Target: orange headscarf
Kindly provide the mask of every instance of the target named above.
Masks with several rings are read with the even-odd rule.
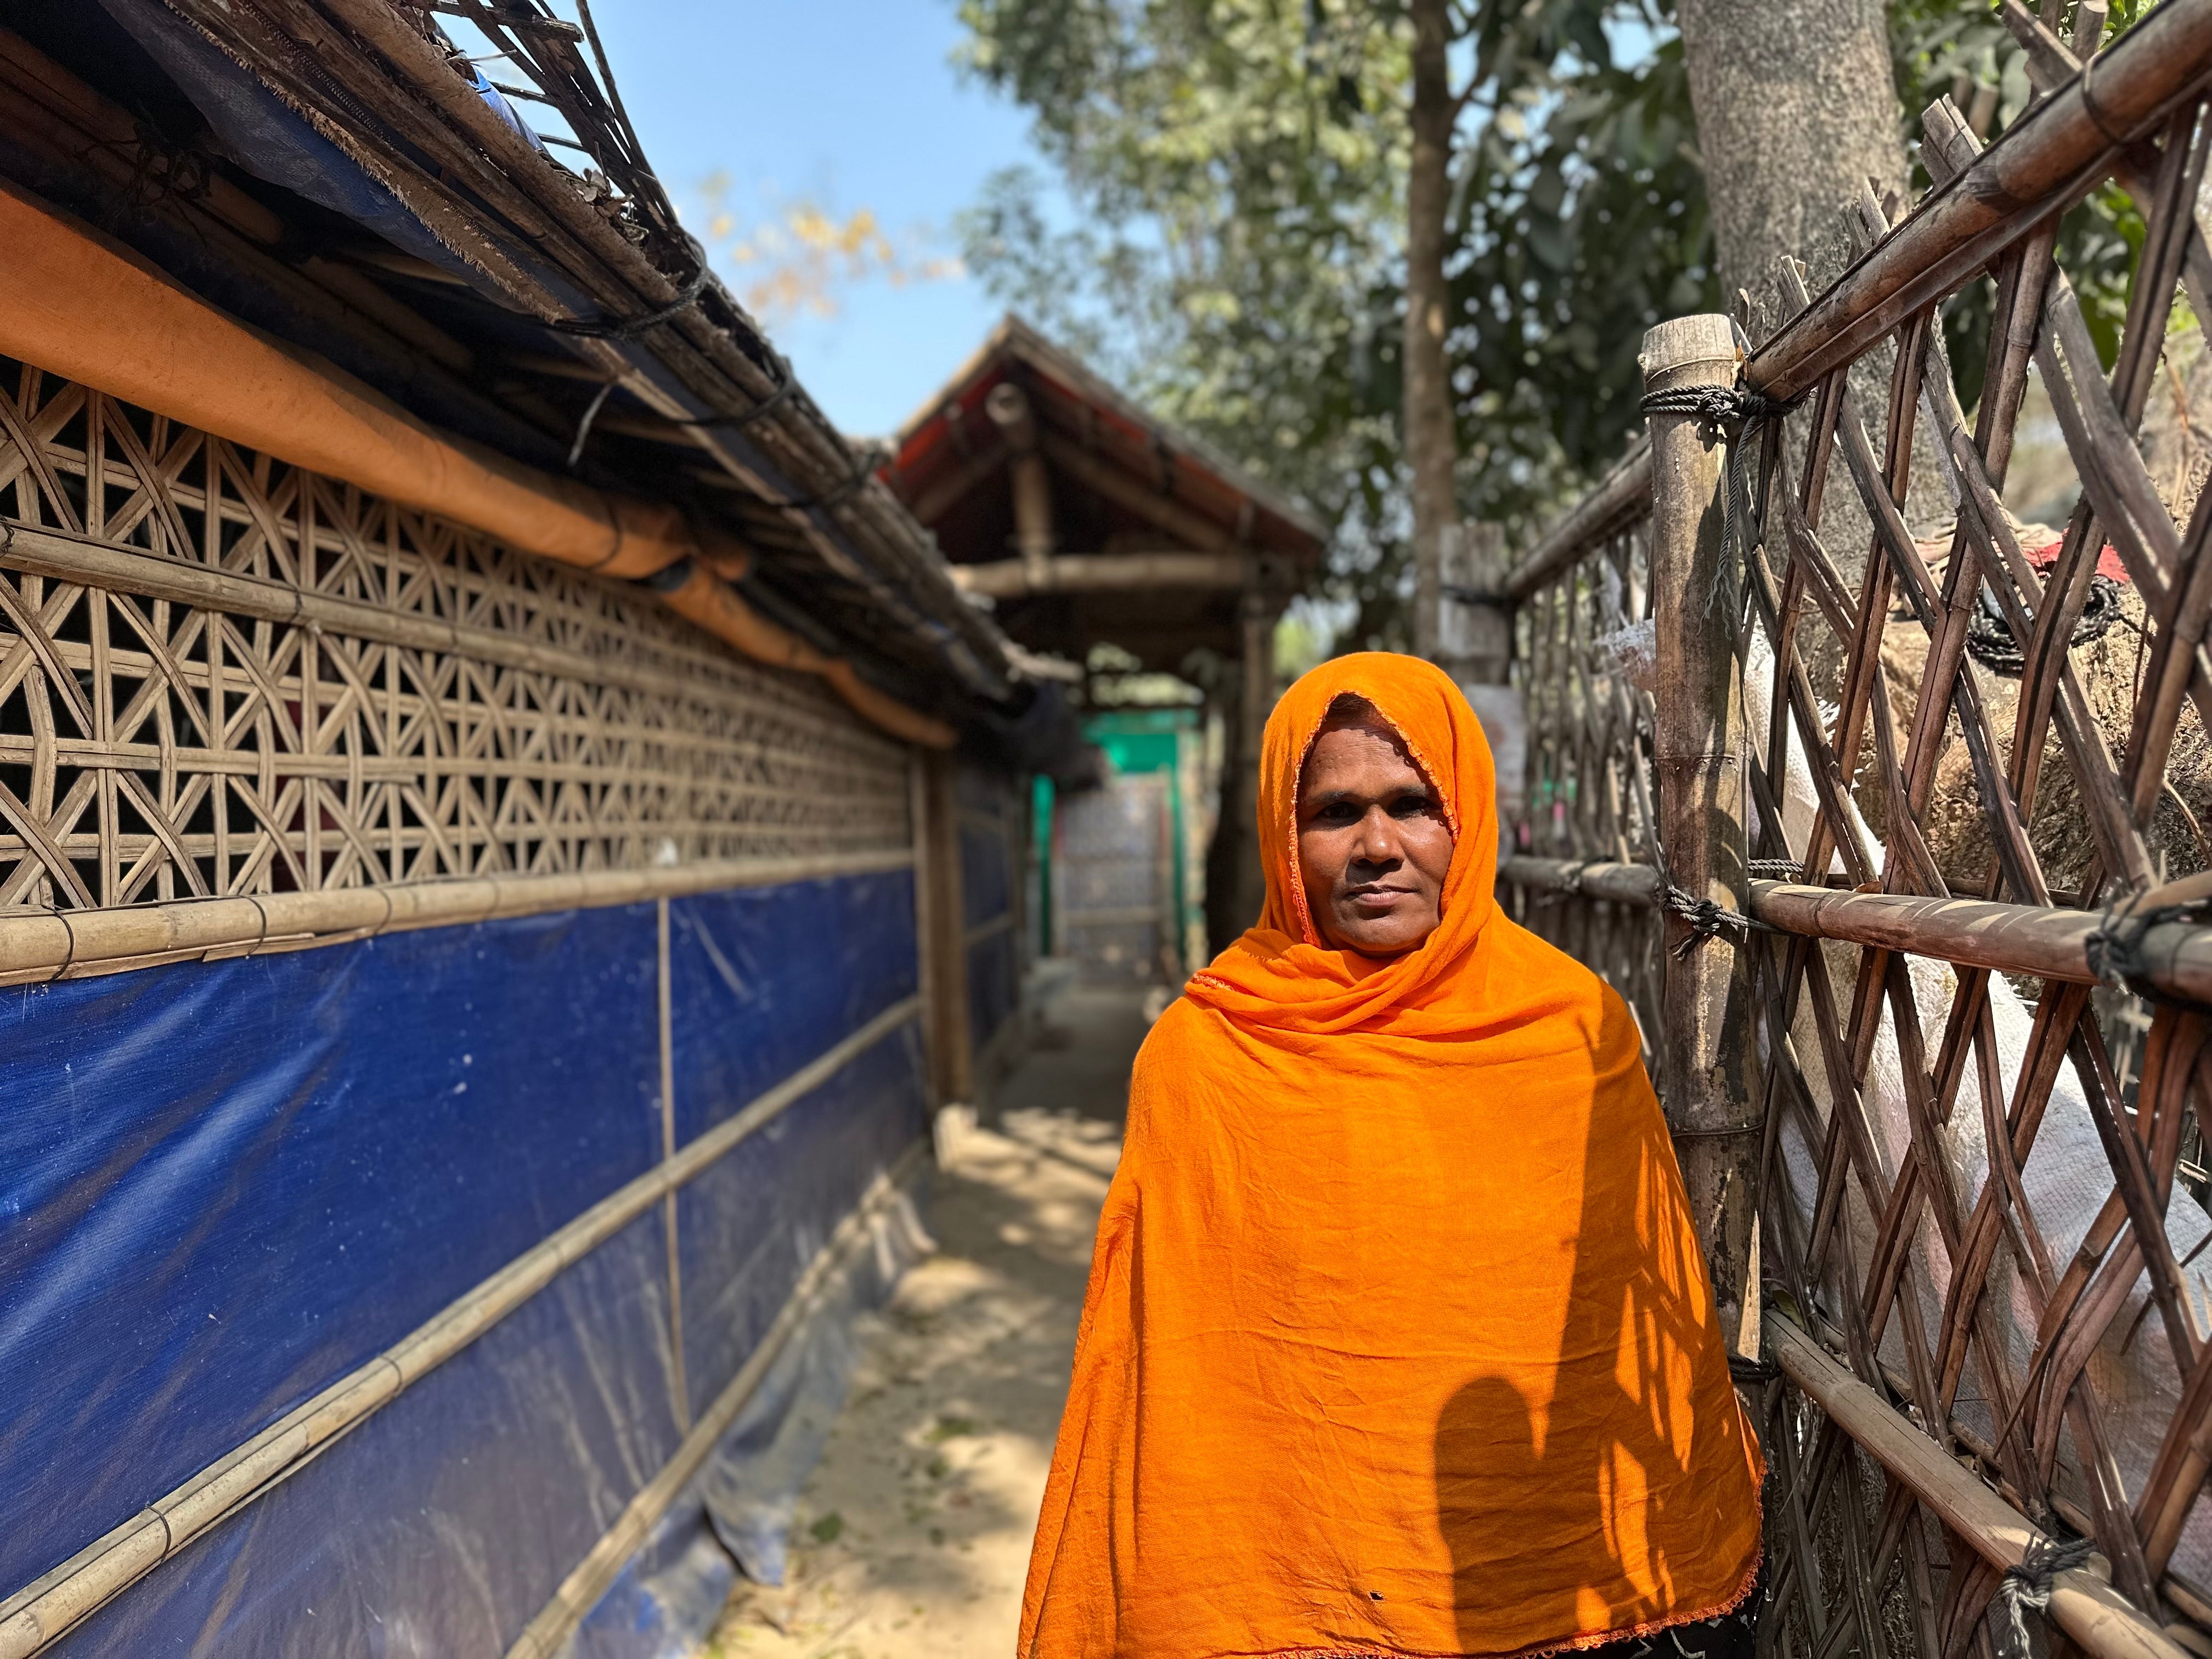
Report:
[[[1334,659],[1297,681],[1267,723],[1258,804],[1268,896],[1262,921],[1197,976],[1154,1027],[1135,1064],[1125,1149],[1101,1219],[1072,1382],[1030,1568],[1020,1659],[1536,1654],[1590,1645],[1726,1612],[1750,1590],[1759,1559],[1760,1453],[1738,1406],[1676,1163],[1625,1003],[1590,973],[1498,912],[1493,763],[1478,720],[1449,678],[1422,660],[1376,653]],[[1439,927],[1417,951],[1381,962],[1326,946],[1306,911],[1297,860],[1295,795],[1303,760],[1333,700],[1347,692],[1368,699],[1400,733],[1442,799],[1455,837]]]

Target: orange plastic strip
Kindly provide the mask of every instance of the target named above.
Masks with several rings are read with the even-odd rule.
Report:
[[[179,289],[155,267],[81,222],[0,180],[0,352],[300,467],[345,480],[376,495],[452,519],[534,554],[617,577],[647,576],[698,550],[696,539],[677,508],[603,492],[524,466],[490,450],[434,430],[331,365],[309,359]]]
[[[849,662],[829,657],[751,609],[736,592],[702,565],[695,565],[684,583],[660,596],[672,610],[757,660],[822,676],[854,712],[891,735],[927,748],[950,749],[957,738],[951,726],[902,705],[861,679]]]

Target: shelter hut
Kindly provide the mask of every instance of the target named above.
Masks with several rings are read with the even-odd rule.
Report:
[[[920,1242],[905,1194],[927,1164],[929,1115],[1006,1016],[1017,843],[994,811],[1011,732],[1040,751],[1034,696],[1000,629],[960,593],[927,536],[707,270],[639,149],[591,29],[520,0],[108,0],[74,6],[0,3],[0,1655],[642,1654],[713,1616],[734,1567],[771,1576],[845,1308],[878,1291]]]
[[[1081,666],[1100,644],[1115,646],[1146,671],[1181,675],[1200,689],[1225,738],[1219,775],[1228,781],[1205,862],[1209,933],[1217,945],[1238,932],[1260,908],[1261,873],[1250,833],[1260,731],[1274,697],[1273,634],[1285,606],[1317,568],[1328,537],[1310,514],[1146,410],[1018,318],[1008,316],[958,373],[901,428],[885,482],[937,537],[962,592],[981,601],[1021,647]]]

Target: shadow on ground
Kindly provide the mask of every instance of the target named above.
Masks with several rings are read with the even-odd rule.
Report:
[[[718,1627],[709,1653],[780,1659],[957,1659],[1012,1652],[1028,1553],[1066,1384],[1096,1220],[1119,1149],[1130,1062],[1146,1030],[1142,993],[1073,989],[1055,1003],[1045,1038],[999,1088],[987,1125],[951,1133],[928,1214],[939,1251],[908,1276],[889,1308],[861,1325],[862,1355],[849,1397],[800,1503],[789,1581],[783,1589],[741,1588]]]

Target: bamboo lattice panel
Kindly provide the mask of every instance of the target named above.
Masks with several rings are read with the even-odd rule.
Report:
[[[1601,540],[1584,558],[1525,598],[1516,610],[1513,678],[1522,696],[1528,729],[1528,816],[1517,850],[1534,856],[1577,861],[1651,862],[1653,845],[1650,665],[1654,640],[1644,521],[1641,517]],[[1523,890],[1517,896],[1517,920],[1595,969],[1626,999],[1636,1013],[1650,1062],[1662,1036],[1658,996],[1662,930],[1649,910]]]
[[[1772,425],[1757,465],[1771,550],[1748,557],[1742,668],[1759,856],[1795,862],[1808,878],[1923,895],[1974,894],[2035,906],[2116,904],[2206,865],[2196,811],[2205,793],[2205,513],[2169,483],[2162,495],[2136,437],[2152,393],[2204,349],[2177,289],[2211,137],[2193,104],[2168,123],[2152,177],[2134,181],[2149,229],[2115,365],[2102,365],[2046,226],[1996,262],[1987,377],[1972,428],[1957,403],[1931,305],[1897,330],[1879,449],[1841,370],[1823,381],[1796,444]],[[1765,1066],[1766,1225],[1776,1291],[1853,1364],[2045,1527],[2094,1536],[2124,1594],[2164,1620],[2179,1605],[2204,1613],[2212,1517],[2194,1513],[2212,1413],[2212,1284],[2197,1255],[2212,1226],[2179,1176],[2208,1028],[2199,1010],[2165,1007],[2142,1044],[2143,1009],[2131,999],[1875,950],[1765,939],[1749,954]],[[1769,1439],[1780,1455],[1777,1640],[1807,1653],[1840,1641],[1954,1655],[1987,1640],[1983,1615],[1999,1577],[1785,1389],[1769,1392]],[[2027,547],[2001,498],[2031,368],[2062,429],[2082,493],[2055,548]],[[1916,543],[1905,520],[1917,428],[1960,505],[1950,531]],[[1873,535],[1833,556],[1820,534],[1837,451]],[[1930,167],[1971,163],[1972,136],[1940,105],[1929,125]],[[1869,198],[1859,229],[1869,245],[1892,228]]]
[[[811,686],[748,665],[623,586],[567,570],[25,367],[0,363],[0,908],[114,906],[152,899],[352,887],[465,874],[567,872],[714,857],[767,857],[896,848],[908,840],[904,757]]]
[[[1741,458],[1759,514],[1732,565],[1741,715],[1735,732],[1753,805],[1745,872],[1825,886],[2105,912],[2106,988],[1959,965],[1936,955],[1758,933],[1741,954],[1756,1103],[1763,1109],[1761,1266],[1767,1305],[1804,1326],[1894,1407],[1897,1425],[1932,1439],[2046,1533],[2093,1539],[2118,1589],[2159,1624],[2212,1626],[2212,1514],[2198,1498],[2212,1455],[2212,1237],[2197,1152],[2212,1092],[2212,1026],[2203,1007],[2146,1001],[2118,988],[2143,916],[2203,920],[2205,882],[2166,886],[2212,867],[2212,493],[2188,408],[2212,381],[2202,274],[2212,269],[2196,218],[2212,130],[2193,100],[2118,164],[2147,226],[2114,362],[2100,361],[2079,299],[2055,260],[2051,204],[2018,208],[2028,232],[1962,283],[1986,285],[1994,307],[1984,390],[1971,417],[1958,404],[1931,298],[1850,364],[1830,372],[1790,419],[1753,424]],[[1769,1462],[1767,1649],[1802,1658],[1992,1652],[1998,1569],[1796,1387],[1778,1376],[1754,1388]],[[1659,862],[1645,833],[1649,738],[1615,648],[1640,618],[1635,553],[1613,542],[1528,602],[1520,641],[1534,760],[1526,851],[1556,858]],[[2005,507],[2003,495],[2030,388],[2046,401],[2081,496],[2047,544]],[[1571,893],[1548,905],[1518,896],[1547,932],[1620,983],[1622,927]],[[1943,177],[1973,161],[1977,147],[1948,102],[1929,112],[1929,166]],[[1891,236],[1891,215],[1869,197],[1856,225],[1863,248]]]

